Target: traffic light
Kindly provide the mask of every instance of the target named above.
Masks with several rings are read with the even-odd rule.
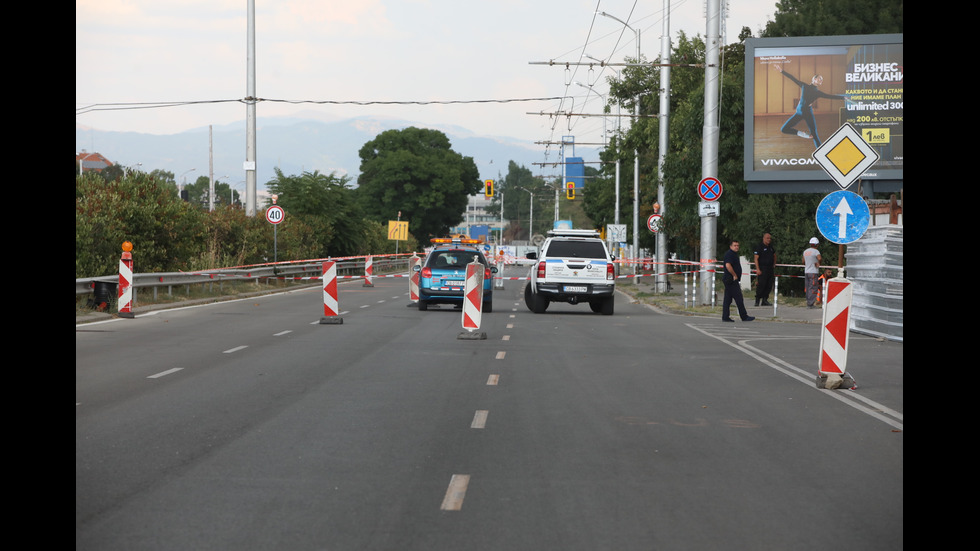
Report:
[[[494,182],[491,178],[485,181],[485,196],[489,198],[494,196]]]
[[[575,200],[575,193],[576,191],[574,182],[570,181],[566,183],[566,195],[567,199],[571,200]]]

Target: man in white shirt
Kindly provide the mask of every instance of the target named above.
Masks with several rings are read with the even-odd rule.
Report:
[[[809,242],[809,247],[803,253],[806,299],[808,308],[814,308],[819,286],[819,266],[822,261],[822,258],[818,249],[819,240],[814,236]]]

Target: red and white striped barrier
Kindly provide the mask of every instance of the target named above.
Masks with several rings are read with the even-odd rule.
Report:
[[[819,376],[842,377],[846,370],[848,340],[849,342],[849,316],[853,293],[851,282],[845,278],[833,278],[827,281],[827,296],[823,311],[823,317],[821,339],[821,348],[818,371]]]
[[[420,276],[419,272],[414,270],[416,265],[420,264],[421,260],[418,256],[413,253],[413,255],[409,260],[409,287],[410,299],[413,303],[417,303],[419,300],[419,280]]]
[[[477,333],[480,327],[482,319],[483,288],[485,266],[478,262],[472,262],[466,265],[466,277],[464,285],[464,291],[462,313],[462,326],[465,332],[459,334],[459,339],[486,339],[486,333]]]
[[[373,287],[372,277],[373,275],[373,256],[367,256],[365,260],[365,273],[363,287]]]
[[[322,277],[323,291],[324,316],[320,319],[320,324],[342,324],[343,320],[339,315],[339,306],[337,282],[336,263],[332,261],[323,262],[323,273]]]
[[[132,248],[132,244],[127,241],[122,244],[123,251],[119,265],[118,302],[118,316],[122,318],[134,318],[135,316],[132,311],[133,291],[132,283],[133,279],[133,260],[131,252]]]

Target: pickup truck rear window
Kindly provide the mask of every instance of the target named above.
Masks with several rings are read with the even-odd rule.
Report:
[[[606,259],[605,249],[601,242],[593,241],[552,241],[545,253],[547,257]]]

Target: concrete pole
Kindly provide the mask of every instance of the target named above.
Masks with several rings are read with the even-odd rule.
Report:
[[[636,274],[639,270],[639,264],[637,259],[639,258],[639,211],[640,199],[639,184],[639,156],[638,149],[634,149],[634,189],[633,212],[633,273]],[[636,100],[634,112],[634,125],[639,121],[640,109],[640,103],[642,94],[638,94]],[[636,57],[636,64],[640,63],[641,50],[640,45],[640,30],[635,28],[637,50]]]
[[[718,177],[719,116],[720,70],[720,0],[707,0],[706,19],[706,61],[703,135],[702,172],[703,177]],[[716,262],[716,248],[717,216],[701,216],[701,256],[702,276],[700,290],[701,305],[712,304],[715,279],[714,266]]]
[[[665,211],[665,187],[663,170],[668,148],[669,135],[668,131],[669,127],[670,95],[670,71],[671,43],[669,31],[670,0],[664,0],[663,33],[661,39],[661,63],[665,64],[660,68],[660,117],[659,129],[658,200],[661,216]],[[666,261],[667,243],[667,235],[661,228],[657,235],[657,265],[656,288],[657,292],[664,293],[667,289]]]
[[[254,0],[248,0],[247,15],[247,88],[246,107],[247,111],[246,134],[246,160],[244,166],[246,174],[246,215],[254,217],[256,213],[257,186],[256,181],[256,119],[255,52],[255,9]]]
[[[212,125],[209,125],[209,181],[208,208],[209,212],[214,212],[214,206],[215,182],[213,174],[213,132]]]

